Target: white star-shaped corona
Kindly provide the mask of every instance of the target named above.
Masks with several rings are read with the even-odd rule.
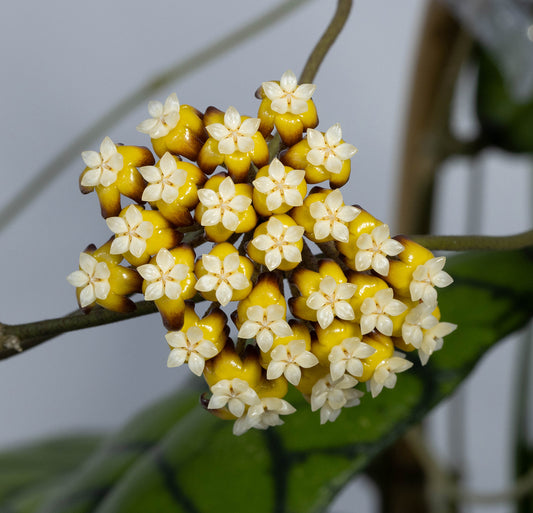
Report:
[[[424,332],[422,341],[418,350],[418,354],[422,365],[426,364],[431,354],[441,349],[443,344],[443,337],[444,337],[454,331],[457,327],[457,325],[447,322],[443,322],[435,325]]]
[[[252,138],[257,132],[261,121],[257,118],[249,118],[242,121],[239,112],[231,105],[224,115],[224,124],[220,123],[214,123],[206,126],[206,130],[212,138],[218,141],[218,152],[224,155],[230,155],[238,151],[244,153],[248,153],[254,149],[254,142]]]
[[[350,337],[343,340],[341,344],[333,347],[330,352],[328,358],[330,362],[330,374],[333,380],[338,380],[347,373],[356,378],[362,377],[364,369],[361,360],[367,358],[376,352],[375,348],[363,342],[357,337]]]
[[[317,201],[310,204],[310,214],[316,220],[313,229],[315,238],[319,241],[331,236],[336,240],[342,242],[348,242],[349,238],[349,231],[346,224],[356,218],[360,211],[357,207],[351,206],[345,206],[341,191],[337,189],[328,194],[324,201]]]
[[[144,294],[145,300],[152,301],[160,298],[164,296],[174,300],[179,298],[182,293],[182,289],[180,284],[187,276],[190,271],[189,267],[184,264],[176,264],[175,259],[167,249],[161,248],[156,257],[156,265],[152,264],[147,264],[139,266],[137,270],[144,280],[149,282]]]
[[[148,104],[148,112],[152,117],[144,121],[137,126],[137,130],[141,132],[149,135],[151,139],[157,139],[166,136],[178,124],[180,117],[180,105],[176,93],[173,93],[167,97],[164,105],[158,101],[150,101]]]
[[[80,185],[89,187],[101,185],[107,187],[114,183],[117,179],[117,173],[123,169],[123,156],[117,150],[116,146],[109,137],[105,137],[100,146],[100,152],[92,151],[84,151],[81,155],[84,162],[89,169],[84,173]]]
[[[307,102],[312,96],[316,89],[316,85],[312,84],[304,84],[298,85],[295,74],[290,69],[282,75],[279,85],[277,82],[263,82],[262,86],[265,94],[272,102],[271,109],[275,112],[281,114],[289,113],[294,114],[302,114],[308,110]]]
[[[393,323],[390,317],[399,315],[407,309],[406,305],[400,301],[393,298],[393,288],[379,290],[372,298],[365,298],[360,308],[362,313],[360,324],[361,326],[361,333],[364,335],[376,329],[386,336],[391,336],[393,331]]]
[[[212,255],[202,255],[202,263],[207,273],[199,279],[194,287],[201,292],[206,292],[215,291],[217,301],[223,306],[227,305],[231,301],[233,294],[233,290],[241,290],[246,288],[250,283],[247,277],[243,273],[239,272],[240,259],[237,251],[226,256],[222,261],[219,257]]]
[[[370,234],[366,233],[361,234],[356,241],[356,245],[359,249],[355,257],[355,266],[357,271],[364,271],[371,268],[378,273],[386,277],[389,272],[389,263],[388,256],[397,256],[405,247],[399,242],[390,238],[390,233],[388,225],[384,224],[374,228]]]
[[[437,325],[439,321],[432,313],[434,309],[433,309],[424,303],[418,305],[407,314],[402,325],[402,337],[406,343],[410,344],[418,350],[421,346],[424,335],[424,331],[432,328]]]
[[[224,379],[211,386],[212,396],[208,404],[208,409],[217,409],[222,408],[227,405],[230,413],[239,418],[243,415],[246,405],[252,405],[260,402],[258,395],[250,386],[247,382],[238,378],[234,378],[231,380]]]
[[[280,304],[272,304],[264,308],[258,305],[250,306],[246,312],[247,319],[242,325],[238,333],[239,337],[244,339],[255,338],[258,346],[264,352],[269,351],[273,344],[274,337],[284,337],[292,335],[293,331],[285,319],[285,309]]]
[[[280,220],[274,217],[270,217],[267,226],[267,234],[258,235],[251,242],[258,250],[265,251],[265,264],[270,271],[276,269],[281,263],[283,259],[292,263],[299,263],[302,259],[300,250],[295,243],[301,241],[305,230],[302,226],[284,226]]]
[[[69,274],[67,280],[70,284],[77,288],[83,287],[80,293],[80,305],[82,309],[94,303],[98,299],[105,300],[110,292],[110,285],[109,280],[110,274],[110,270],[105,262],[99,262],[92,256],[86,253],[80,253],[79,262],[80,269]]]
[[[270,355],[272,359],[267,368],[267,379],[271,380],[276,379],[283,375],[292,385],[297,386],[301,378],[301,368],[311,368],[319,363],[318,358],[309,351],[306,350],[306,345],[304,340],[291,340],[288,345],[279,345],[274,348]]]
[[[321,328],[327,328],[333,321],[335,316],[344,320],[352,320],[355,318],[353,309],[351,305],[347,300],[351,299],[355,293],[357,286],[350,283],[337,283],[333,277],[329,276],[325,276],[320,282],[318,291],[311,293],[305,304],[310,308],[317,311],[317,320]]]
[[[172,348],[167,361],[167,367],[178,367],[187,362],[190,370],[197,376],[201,376],[205,366],[205,361],[217,355],[218,351],[215,345],[210,341],[204,339],[203,331],[197,325],[189,328],[186,332],[180,331],[174,331],[168,332],[165,336],[168,343]]]
[[[329,172],[335,174],[340,173],[344,161],[349,159],[358,151],[353,145],[346,143],[341,143],[342,135],[341,125],[338,123],[329,128],[324,135],[319,130],[311,129],[307,129],[307,140],[310,150],[307,154],[307,161],[314,166],[323,166]]]
[[[353,388],[358,382],[354,377],[345,374],[341,379],[335,380],[329,375],[317,381],[312,389],[311,400],[311,407],[312,411],[320,410],[320,422],[323,424],[329,421],[334,422],[339,415],[342,408],[355,406],[360,403],[360,399],[364,394],[363,392]]]
[[[393,389],[397,381],[397,374],[410,368],[414,364],[400,356],[394,356],[381,362],[376,368],[369,382],[369,385],[371,393],[374,398],[385,388]]]
[[[211,189],[204,188],[198,191],[198,195],[200,202],[208,209],[202,214],[201,223],[202,226],[214,226],[220,223],[227,229],[231,231],[235,231],[239,224],[239,213],[243,212],[250,206],[252,199],[244,195],[236,195],[235,185],[231,178],[227,177],[221,182],[217,192]]]
[[[272,426],[282,425],[284,422],[280,419],[279,415],[286,415],[294,413],[297,410],[289,403],[282,399],[274,397],[261,398],[259,403],[254,404],[250,406],[245,416],[242,416],[235,421],[233,429],[233,434],[239,436],[245,432],[252,428],[260,429],[264,430]]]
[[[292,207],[301,206],[303,202],[302,194],[298,191],[298,187],[304,179],[305,175],[305,170],[292,170],[287,173],[285,171],[285,166],[276,158],[274,158],[268,168],[268,176],[261,176],[253,181],[253,185],[257,191],[266,195],[266,203],[267,207],[270,211],[274,211],[284,204]]]
[[[421,300],[429,305],[437,305],[437,292],[434,287],[442,288],[451,284],[453,280],[449,274],[442,270],[446,261],[446,257],[442,256],[433,258],[429,260],[415,269],[410,286],[411,299],[414,301]]]
[[[112,243],[110,250],[110,254],[122,254],[129,251],[132,255],[138,258],[143,254],[146,248],[146,240],[152,236],[153,232],[153,224],[148,221],[144,221],[140,210],[135,205],[130,205],[127,209],[124,217],[111,217],[106,219],[107,225],[111,231],[115,233],[115,238]]]
[[[162,199],[166,203],[171,204],[179,197],[179,190],[184,184],[188,175],[185,170],[177,168],[177,164],[174,157],[167,151],[161,159],[159,163],[159,167],[153,166],[144,166],[139,168],[139,171],[148,184],[143,193],[142,198],[143,201],[154,202]]]

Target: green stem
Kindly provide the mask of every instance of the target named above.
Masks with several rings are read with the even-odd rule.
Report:
[[[336,12],[326,30],[314,48],[308,59],[300,76],[299,83],[312,83],[327,53],[335,41],[342,30],[346,22],[352,7],[352,0],[338,0]]]
[[[50,162],[33,177],[30,183],[23,187],[0,211],[0,232],[24,210],[55,178],[61,174],[72,160],[79,157],[81,151],[90,146],[98,137],[121,119],[131,112],[133,108],[155,94],[159,90],[171,82],[176,81],[205,65],[249,38],[257,35],[278,21],[286,18],[288,14],[310,0],[290,0],[261,15],[250,23],[243,26],[195,53],[162,73],[154,77],[119,103],[98,121],[73,140],[68,146],[52,158]]]
[[[489,250],[511,250],[522,249],[533,245],[533,230],[529,230],[518,234],[506,236],[488,236],[466,235],[461,236],[451,235],[447,236],[433,235],[420,235],[408,236],[412,240],[431,250],[454,251]]]

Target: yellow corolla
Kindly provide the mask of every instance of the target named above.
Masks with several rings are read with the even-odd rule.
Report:
[[[328,180],[332,188],[340,187],[348,181],[351,169],[351,157],[358,151],[354,146],[343,141],[341,128],[339,122],[331,127],[324,133],[310,128],[307,132],[307,137],[288,149],[282,159],[284,164],[296,168],[305,170],[307,183],[313,184]]]
[[[141,202],[145,182],[136,167],[154,164],[154,158],[152,154],[147,148],[134,146],[116,146],[109,137],[105,137],[100,146],[100,152],[92,151],[82,151],[82,159],[87,166],[80,176],[80,189],[83,195],[96,190],[100,204],[102,217],[106,218],[119,215],[121,209],[121,203],[120,198],[121,194],[132,199],[137,202]]]
[[[138,169],[147,183],[142,196],[142,201],[147,201],[175,226],[190,226],[194,222],[191,212],[198,203],[198,187],[202,187],[207,178],[197,166],[183,161],[167,152],[155,166],[145,166]]]
[[[220,353],[205,363],[204,376],[212,395],[206,407],[221,418],[237,418],[242,417],[248,407],[260,402],[256,389],[262,380],[262,369],[255,352],[249,352],[242,358],[237,354],[234,348],[227,344]]]
[[[268,216],[272,214],[284,214],[294,207],[301,206],[307,193],[307,184],[304,178],[305,174],[304,170],[296,170],[290,167],[284,165],[275,157],[270,164],[261,168],[258,172],[253,183],[254,188],[253,193],[253,202],[255,210],[262,216]]]
[[[298,225],[303,226],[307,237],[314,242],[325,242],[332,241],[349,242],[349,232],[347,224],[358,216],[360,209],[354,206],[345,205],[341,191],[337,189],[335,190],[322,189],[317,187],[313,189],[309,195],[304,201],[303,205],[298,207],[293,208],[290,212],[291,217],[295,220]]]
[[[279,288],[279,280],[277,275],[267,273],[260,275],[254,287],[248,296],[240,302],[233,317],[234,322],[239,330],[238,334],[239,338],[248,339],[255,338],[260,350],[266,352],[271,348],[275,337],[289,336],[293,332],[286,320],[286,313],[287,309],[285,299]]]
[[[150,136],[154,150],[159,157],[163,156],[167,151],[175,155],[181,155],[190,160],[196,160],[199,152],[207,137],[202,120],[202,114],[196,109],[188,105],[180,105],[176,94],[172,93],[166,100],[164,104],[158,101],[149,101],[148,110],[151,117],[138,125],[137,130]]]
[[[115,233],[115,237],[112,243],[110,252],[114,254],[123,255],[126,260],[133,265],[137,266],[148,263],[151,256],[156,254],[162,248],[173,248],[182,241],[182,234],[176,231],[169,221],[162,216],[157,210],[145,210],[132,204],[121,211],[119,216],[106,219],[106,223],[111,231]]]
[[[251,277],[254,269],[253,263],[247,258],[239,254],[237,250],[230,243],[222,243],[214,246],[209,254],[205,254],[196,262],[195,273],[198,279],[195,287],[207,301],[218,301],[223,307],[231,301],[239,301],[247,297],[252,289]]]
[[[356,285],[349,283],[340,266],[332,260],[321,260],[319,267],[319,271],[315,272],[305,269],[299,269],[292,275],[292,282],[299,290],[302,296],[290,298],[289,303],[292,313],[298,318],[311,321],[317,321],[322,328],[327,328],[333,321],[335,317],[345,320],[355,320],[354,312],[351,301],[356,291]]]
[[[136,269],[143,278],[143,292],[146,301],[154,301],[162,317],[163,323],[167,329],[179,329],[183,323],[183,318],[185,307],[185,300],[190,299],[196,294],[194,268],[195,255],[193,249],[185,245],[181,245],[169,250],[163,248],[146,264],[140,266]]]
[[[207,237],[214,242],[224,242],[234,233],[242,233],[252,230],[257,222],[257,216],[252,204],[252,185],[246,184],[234,183],[230,176],[220,174],[212,177],[205,184],[204,188],[198,191],[199,203],[195,211],[196,221],[204,227]]]
[[[135,310],[135,303],[128,296],[141,290],[142,278],[134,269],[119,265],[123,258],[119,255],[110,254],[111,240],[99,248],[91,244],[84,252],[80,253],[79,264],[79,270],[72,272],[67,278],[68,282],[75,287],[78,303],[81,309],[89,311],[95,303],[107,309],[119,312],[126,312]]]
[[[179,331],[169,331],[165,336],[171,350],[167,363],[167,367],[178,367],[187,362],[190,370],[197,376],[201,376],[204,370],[206,361],[211,359],[221,352],[226,343],[229,332],[226,315],[218,308],[213,309],[201,320],[192,307],[187,305],[184,310],[183,325]]]
[[[211,174],[217,166],[224,164],[232,178],[237,182],[243,182],[247,180],[252,161],[257,167],[265,166],[269,159],[269,150],[262,134],[258,130],[260,122],[258,118],[241,117],[238,111],[233,107],[229,107],[225,113],[213,107],[209,107],[204,116],[205,127],[210,136],[202,148],[198,156],[198,164],[205,173]]]
[[[257,117],[261,120],[260,131],[266,138],[276,128],[283,142],[290,146],[298,142],[302,137],[303,131],[317,126],[318,118],[315,105],[311,98],[316,89],[315,84],[304,84],[298,85],[296,77],[292,71],[288,70],[282,76],[280,81],[264,82],[256,94],[262,100]]]
[[[303,247],[303,235],[305,230],[302,226],[298,226],[294,220],[288,215],[283,214],[271,216],[268,221],[261,224],[255,229],[252,240],[248,243],[247,250],[249,255],[254,261],[267,267],[270,272],[276,269],[283,271],[288,271],[294,269],[302,260],[301,254]]]
[[[284,337],[276,337],[270,351],[266,352],[261,352],[261,364],[267,371],[267,379],[276,379],[282,376],[286,378],[288,382],[295,386],[301,381],[301,368],[309,368],[318,364],[318,359],[311,351],[311,336],[308,328],[301,322],[292,320],[290,323],[292,334]]]

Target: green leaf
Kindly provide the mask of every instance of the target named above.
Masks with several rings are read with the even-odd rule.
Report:
[[[90,455],[101,441],[101,437],[85,435],[51,439],[20,448],[0,453],[0,511],[7,513],[28,513],[36,510],[72,471],[77,469],[82,462]]]
[[[301,410],[288,418],[283,426],[265,431],[251,431],[240,437],[233,436],[231,423],[217,419],[198,407],[190,408],[190,395],[185,401],[189,406],[181,410],[180,420],[157,429],[155,418],[150,429],[135,428],[161,413],[162,408],[171,408],[170,402],[141,415],[101,453],[77,479],[75,488],[49,504],[39,513],[145,513],[149,512],[166,513],[249,513],[322,512],[338,491],[378,453],[424,416],[433,406],[453,391],[485,352],[502,337],[523,325],[533,313],[533,260],[530,253],[524,251],[464,255],[450,259],[447,269],[455,279],[455,284],[439,293],[443,320],[457,323],[460,327],[446,339],[444,348],[433,356],[427,366],[415,365],[410,371],[399,376],[397,387],[385,391],[375,399],[365,395],[360,406],[343,411],[336,422],[320,426],[318,413],[312,413],[303,399],[293,394],[290,401]],[[177,399],[174,408],[180,409],[181,400]],[[106,479],[97,480],[100,471]]]
[[[480,51],[478,63],[477,114],[482,130],[482,137],[486,142],[511,152],[528,153],[533,151],[533,98],[523,102],[518,102],[513,98],[503,77],[496,65],[486,53]]]

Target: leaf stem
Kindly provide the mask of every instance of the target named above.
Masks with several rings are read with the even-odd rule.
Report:
[[[456,251],[489,250],[511,250],[522,249],[533,245],[533,230],[531,230],[508,236],[454,235],[445,236],[439,235],[417,235],[409,236],[409,238],[431,250]]]

